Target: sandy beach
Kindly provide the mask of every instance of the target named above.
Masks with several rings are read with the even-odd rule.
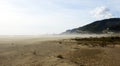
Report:
[[[120,51],[119,41],[115,48],[109,47],[104,48],[100,47],[87,47],[85,42],[90,43],[86,41],[81,41],[80,40],[81,44],[78,44],[78,42],[74,40],[71,40],[71,38],[79,37],[77,35],[75,36],[48,36],[44,37],[36,36],[4,36],[0,37],[0,66],[120,66],[120,62],[119,64],[120,58]]]

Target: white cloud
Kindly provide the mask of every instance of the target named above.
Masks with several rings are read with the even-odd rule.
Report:
[[[93,10],[90,12],[93,16],[94,17],[97,19],[103,19],[112,18],[113,16],[113,14],[111,13],[109,8],[102,6],[103,7],[98,7]]]
[[[37,34],[54,33],[59,33],[64,31],[68,29],[72,29],[72,28],[81,26],[87,24],[89,23],[87,22],[91,22],[95,19],[88,17],[90,16],[89,11],[90,9],[91,11],[91,7],[99,6],[100,5],[95,5],[92,1],[86,0],[80,1],[82,0],[70,0],[69,2],[66,0],[0,0],[0,35],[7,34]],[[99,18],[109,18],[114,16],[111,14],[109,9],[105,7],[98,7],[92,11],[93,16]],[[96,1],[96,3],[100,4],[100,3]]]

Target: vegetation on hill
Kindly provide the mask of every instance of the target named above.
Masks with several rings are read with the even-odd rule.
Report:
[[[77,28],[70,30],[68,30],[62,34],[67,34],[80,33],[116,33],[120,32],[120,18],[109,18],[111,19],[106,19],[98,21],[96,21],[87,25],[86,25],[82,27]]]

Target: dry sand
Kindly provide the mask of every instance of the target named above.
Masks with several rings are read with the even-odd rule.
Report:
[[[69,40],[70,38],[81,37],[89,37],[92,35],[85,35],[79,36],[81,35],[77,35],[67,36],[69,35],[63,36],[51,36],[47,35],[49,36],[0,36],[0,66],[120,66],[120,51],[119,51],[120,49],[118,45],[116,48],[90,48],[86,46],[84,46],[78,45],[76,41],[73,41]],[[93,35],[96,36],[98,35]],[[81,59],[78,58],[80,57]]]

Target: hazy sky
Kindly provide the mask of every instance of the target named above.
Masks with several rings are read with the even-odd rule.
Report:
[[[60,33],[65,31],[65,30],[74,28],[79,27],[85,25],[94,21],[108,18],[119,17],[120,15],[120,0],[0,0],[0,35],[21,35],[19,34],[26,35],[32,35],[47,34]]]

